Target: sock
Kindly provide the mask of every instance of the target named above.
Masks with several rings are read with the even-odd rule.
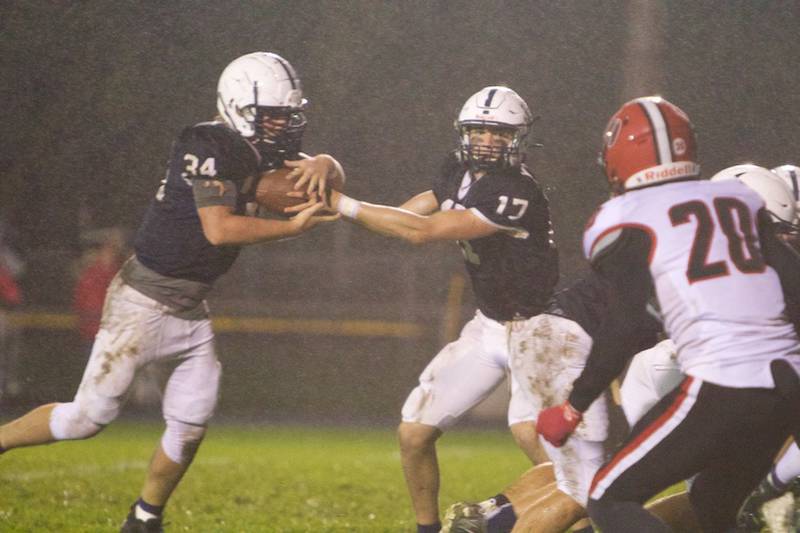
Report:
[[[484,508],[486,520],[487,533],[506,533],[512,530],[517,520],[516,514],[509,500],[504,494],[501,493],[488,500],[479,504]]]
[[[573,529],[572,532],[575,533],[594,533],[595,531],[592,525],[589,525],[584,528],[578,529]]]
[[[149,504],[140,498],[136,502],[134,510],[136,518],[144,521],[160,518],[164,508],[164,506],[157,506]]]
[[[441,529],[441,523],[437,521],[437,522],[433,524],[429,524],[425,525],[417,524],[417,533],[439,533]]]
[[[783,482],[778,476],[775,466],[771,471],[768,475],[765,481],[770,487],[775,490],[776,496],[781,494],[788,489],[788,483]]]

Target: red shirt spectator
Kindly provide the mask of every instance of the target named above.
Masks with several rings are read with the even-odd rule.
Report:
[[[4,266],[0,264],[0,306],[5,308],[19,306],[22,302],[22,294],[18,284],[17,284],[11,271]]]
[[[81,272],[75,288],[73,302],[73,310],[77,314],[79,334],[82,340],[89,341],[93,340],[99,328],[107,288],[121,266],[123,257],[121,253],[125,243],[120,236],[112,233],[93,254],[94,256]]]

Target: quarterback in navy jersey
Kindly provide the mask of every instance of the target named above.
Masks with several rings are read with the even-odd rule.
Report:
[[[299,151],[305,120],[301,83],[289,62],[273,53],[255,52],[232,61],[222,73],[218,87],[218,109],[222,120],[184,128],[173,146],[167,171],[134,241],[135,254],[125,263],[109,287],[101,323],[83,378],[73,402],[46,404],[0,427],[0,452],[54,441],[91,438],[117,417],[137,371],[150,363],[170,363],[174,366],[164,392],[162,406],[166,428],[150,464],[141,494],[122,525],[122,532],[162,532],[162,510],[193,458],[217,403],[220,373],[205,297],[217,278],[229,270],[243,245],[295,236],[338,216],[311,216],[324,207],[322,202],[309,202],[295,217],[285,220],[270,220],[247,215],[246,204],[253,199],[255,181],[263,170],[285,165],[292,167],[309,190],[324,192],[327,181],[345,179],[340,165],[329,155],[306,156]]]
[[[726,531],[735,527],[737,509],[767,471],[785,439],[798,429],[796,413],[800,405],[800,342],[796,331],[800,293],[800,257],[777,236],[763,199],[740,180],[701,181],[696,156],[696,143],[691,123],[685,112],[658,96],[629,101],[613,115],[604,134],[603,165],[615,197],[603,204],[586,228],[583,250],[595,270],[608,280],[619,296],[593,346],[586,368],[575,382],[566,402],[541,411],[536,425],[542,436],[555,445],[562,445],[580,422],[585,409],[622,369],[626,360],[620,356],[650,297],[656,296],[666,331],[676,346],[678,363],[687,378],[643,415],[619,449],[595,474],[589,493],[588,512],[593,521],[606,532],[663,532],[670,528],[642,507],[645,501],[670,485],[695,475],[688,496],[702,531]]]
[[[449,156],[431,190],[419,194],[397,208],[360,202],[333,190],[328,203],[343,216],[376,232],[418,244],[434,241],[450,240],[459,242],[478,303],[477,315],[464,327],[458,340],[445,346],[422,373],[418,386],[411,392],[403,408],[399,434],[402,464],[420,532],[439,531],[438,500],[439,479],[435,443],[439,436],[500,384],[508,370],[506,322],[542,313],[558,279],[557,252],[553,237],[547,198],[523,161],[525,144],[532,120],[528,105],[515,91],[503,86],[489,86],[468,98],[455,122],[459,138],[459,151]],[[539,459],[532,414],[513,391],[508,420],[519,443],[530,456]]]

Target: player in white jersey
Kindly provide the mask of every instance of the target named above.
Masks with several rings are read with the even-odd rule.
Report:
[[[783,442],[798,426],[794,410],[800,406],[800,344],[792,322],[800,322],[800,258],[775,236],[761,197],[739,181],[701,182],[692,125],[683,110],[656,96],[631,100],[613,115],[605,132],[602,160],[615,198],[603,204],[591,219],[584,236],[584,253],[594,268],[612,284],[621,296],[610,313],[581,376],[575,381],[567,402],[541,411],[536,425],[542,437],[560,446],[581,420],[582,413],[621,371],[626,361],[619,356],[653,296],[659,306],[667,333],[675,343],[685,380],[643,416],[621,447],[594,477],[587,508],[593,521],[606,532],[669,532],[669,527],[641,507],[646,500],[675,483],[696,474],[689,497],[702,529],[721,532],[734,526],[738,508],[763,475]]]

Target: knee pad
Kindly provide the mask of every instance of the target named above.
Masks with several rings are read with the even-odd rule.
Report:
[[[68,403],[59,403],[53,409],[50,416],[49,425],[51,433],[56,440],[70,440],[85,439],[93,436],[100,432],[104,426],[96,423],[89,419],[86,412],[80,408],[79,404],[75,402]]]
[[[204,436],[206,430],[205,426],[193,425],[174,420],[166,420],[166,429],[162,437],[161,444],[163,450],[166,456],[175,463],[182,464],[188,464],[193,458]]]

